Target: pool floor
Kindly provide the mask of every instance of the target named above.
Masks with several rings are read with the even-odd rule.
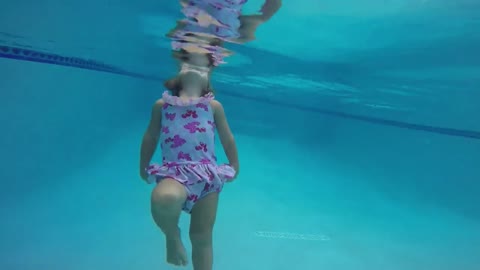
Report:
[[[420,205],[396,202],[367,184],[358,172],[354,173],[326,157],[319,157],[314,160],[294,147],[287,147],[289,143],[242,136],[237,136],[242,164],[241,175],[237,181],[226,186],[222,194],[215,232],[215,269],[242,270],[246,269],[305,270],[331,269],[336,270],[373,270],[476,269],[480,262],[475,250],[480,246],[479,223],[431,205]],[[44,269],[55,270],[116,269],[179,269],[165,265],[164,238],[152,222],[149,211],[149,196],[152,187],[141,182],[136,173],[139,141],[138,132],[124,136],[100,158],[96,165],[74,173],[56,181],[56,186],[42,187],[36,192],[18,200],[16,205],[2,208],[2,216],[9,218],[2,220],[0,268],[12,270],[33,270]],[[187,232],[188,218],[185,214],[181,220],[182,229]],[[277,145],[285,145],[282,156],[278,156]],[[190,248],[186,234],[185,244]]]

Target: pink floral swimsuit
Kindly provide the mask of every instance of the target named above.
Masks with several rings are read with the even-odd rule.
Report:
[[[147,169],[150,182],[159,182],[166,178],[174,179],[185,186],[188,196],[183,208],[189,214],[196,202],[212,192],[221,192],[224,183],[235,175],[235,170],[230,166],[225,164],[218,166],[216,162],[215,149],[215,126],[213,112],[210,102],[215,98],[211,93],[203,97],[186,101],[164,92],[163,97],[165,104],[162,111],[162,124],[160,138],[163,163],[150,165]]]

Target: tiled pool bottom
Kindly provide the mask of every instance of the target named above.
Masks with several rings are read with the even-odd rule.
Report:
[[[256,138],[237,136],[242,163],[242,173],[238,181],[228,185],[222,195],[215,234],[215,269],[241,270],[245,269],[308,270],[326,269],[351,270],[367,269],[371,270],[476,269],[480,262],[475,252],[480,243],[479,224],[434,207],[423,205],[404,205],[391,200],[367,185],[360,175],[351,173],[340,164],[331,167],[319,165],[329,157],[320,157],[314,160],[302,153],[284,150],[280,157],[277,146],[287,142],[261,141]],[[178,269],[164,265],[165,254],[163,237],[151,221],[148,208],[150,187],[143,184],[137,177],[138,134],[126,135],[96,165],[65,179],[59,179],[57,186],[48,187],[19,199],[18,204],[2,208],[1,242],[0,269],[67,269],[71,270],[98,269]],[[185,232],[188,227],[188,217],[184,215],[180,223]],[[322,168],[322,174],[310,172],[315,165]],[[291,160],[295,160],[296,168],[293,176]],[[190,247],[185,233],[185,244]],[[346,182],[355,183],[345,187]],[[319,239],[305,239],[314,236]]]

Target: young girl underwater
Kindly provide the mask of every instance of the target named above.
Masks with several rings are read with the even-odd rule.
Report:
[[[231,53],[223,48],[223,42],[243,43],[255,39],[255,32],[258,26],[271,18],[281,6],[281,0],[266,0],[259,15],[241,15],[241,8],[248,0],[181,0],[183,12],[188,19],[178,23],[176,28],[167,35],[173,39],[172,44],[174,57],[180,60],[180,72],[174,77],[166,81],[164,86],[173,93],[164,92],[162,97],[153,105],[150,122],[143,138],[140,157],[140,175],[148,183],[157,183],[151,194],[151,211],[154,221],[166,236],[167,262],[174,265],[183,266],[188,262],[186,250],[182,242],[178,222],[182,210],[191,215],[189,235],[192,246],[193,270],[213,270],[213,253],[212,234],[216,216],[219,196],[225,182],[231,182],[238,176],[239,164],[236,144],[228,123],[222,104],[215,100],[210,84],[210,77],[212,69],[222,63],[224,57]],[[230,164],[218,165],[215,153],[215,132],[217,133]],[[150,164],[159,142],[163,158],[161,164]]]
[[[236,144],[228,123],[222,104],[215,100],[209,85],[209,75],[208,70],[184,64],[179,74],[177,87],[173,90],[171,96],[167,91],[153,106],[150,122],[143,138],[140,157],[140,172],[142,179],[149,183],[157,183],[151,194],[151,211],[154,221],[164,234],[166,238],[167,262],[174,265],[183,266],[188,262],[186,250],[182,242],[178,222],[182,210],[191,215],[189,234],[192,246],[192,258],[194,270],[211,270],[213,263],[212,233],[215,221],[219,196],[225,182],[232,182],[239,173],[239,165]],[[217,165],[215,153],[215,131],[218,131],[219,138],[230,164]],[[161,164],[150,164],[159,142],[163,158]]]

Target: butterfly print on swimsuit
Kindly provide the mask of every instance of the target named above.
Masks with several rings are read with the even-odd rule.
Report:
[[[215,123],[212,121],[208,120],[207,122],[209,126],[210,125],[212,130],[214,131],[215,129]]]
[[[179,159],[177,160],[181,160],[192,161],[192,159],[190,155],[190,154],[182,152],[181,150],[178,154],[177,158]]]
[[[185,125],[184,126],[185,129],[189,130],[190,133],[194,133],[198,131],[198,132],[202,133],[207,131],[206,130],[205,128],[199,128],[200,122],[198,122],[194,121],[196,122],[191,122]]]
[[[201,142],[199,145],[195,146],[195,148],[197,151],[201,151],[206,152],[208,151],[207,146],[205,143]]]
[[[173,121],[175,119],[176,113],[165,113],[165,116],[168,120]]]
[[[191,201],[196,202],[198,199],[198,195],[192,194],[188,196],[187,199],[189,201]]]
[[[198,118],[197,112],[194,110],[187,110],[187,112],[183,114],[182,113],[182,118],[186,119],[186,118],[190,117],[194,118]]]
[[[173,137],[170,137],[164,140],[166,144],[171,143],[170,146],[172,148],[176,148],[181,146],[186,143],[186,140],[182,138],[178,135],[176,135],[172,138]]]
[[[195,107],[200,108],[206,111],[207,113],[208,111],[208,107],[207,105],[202,103],[199,103],[195,105],[197,106]]]

